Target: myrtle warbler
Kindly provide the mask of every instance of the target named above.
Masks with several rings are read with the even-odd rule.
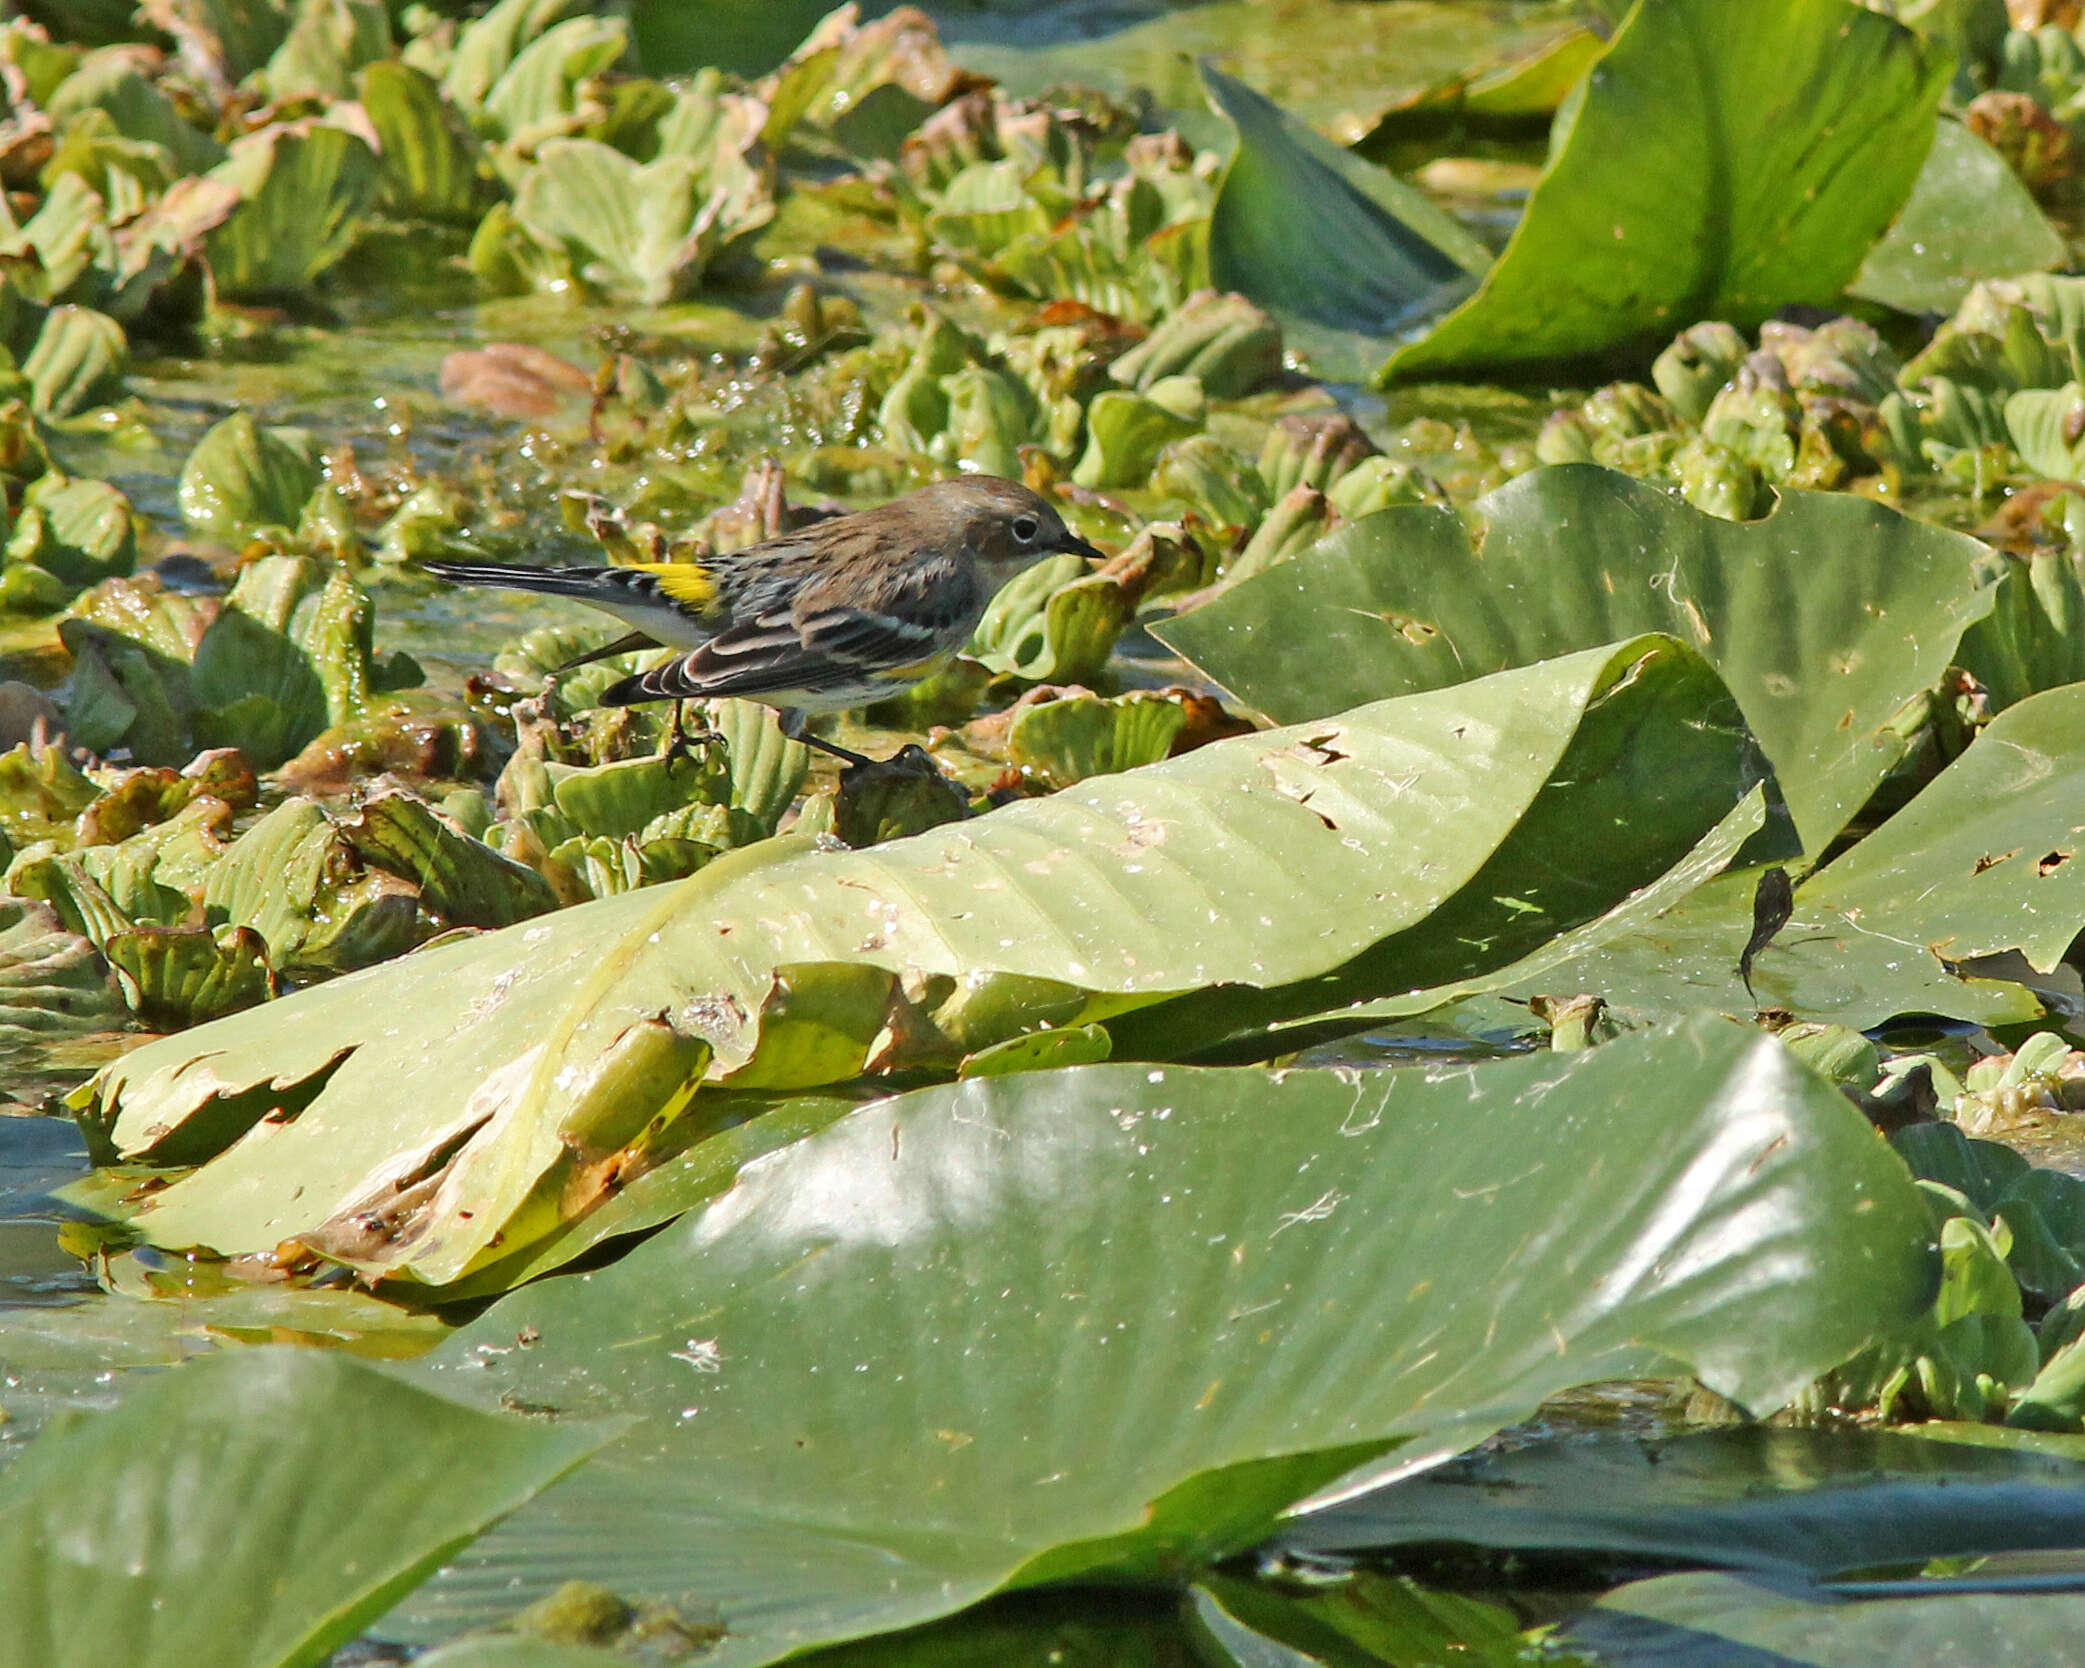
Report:
[[[1061,552],[1097,559],[1104,554],[1071,532],[1048,501],[1021,484],[986,475],[945,480],[875,508],[831,518],[728,555],[683,562],[549,569],[429,562],[426,569],[453,582],[572,597],[616,616],[636,630],[598,654],[656,645],[689,651],[612,685],[600,698],[604,705],[731,696],[778,708],[783,732],[855,765],[870,761],[805,731],[807,714],[846,710],[904,692],[945,666],[966,644],[992,598],[1007,581],[1042,558]]]

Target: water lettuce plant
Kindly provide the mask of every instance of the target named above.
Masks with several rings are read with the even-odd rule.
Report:
[[[150,579],[107,579],[76,603],[59,629],[81,668],[69,718],[80,743],[105,752],[121,743],[139,763],[180,765],[202,747],[236,746],[264,768],[280,765],[328,729],[359,715],[376,695],[420,682],[420,668],[407,657],[376,657],[372,646],[373,614],[367,595],[346,573],[302,556],[271,556],[249,565],[222,599],[186,596]]]

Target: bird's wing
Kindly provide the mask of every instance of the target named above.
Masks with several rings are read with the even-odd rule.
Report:
[[[603,704],[618,705],[640,700],[790,694],[808,695],[857,689],[884,681],[904,683],[904,669],[935,660],[950,647],[951,623],[932,618],[921,620],[856,608],[828,608],[804,618],[781,612],[758,615],[734,626],[681,658],[626,680],[603,693]]]

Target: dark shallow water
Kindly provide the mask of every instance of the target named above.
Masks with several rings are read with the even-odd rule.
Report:
[[[56,1305],[70,1302],[96,1288],[80,1259],[59,1249],[56,1227],[74,1214],[48,1196],[50,1191],[84,1174],[88,1169],[85,1146],[75,1126],[59,1118],[0,1116],[0,1307]]]

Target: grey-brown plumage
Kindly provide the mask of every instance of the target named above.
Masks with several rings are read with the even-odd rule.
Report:
[[[429,570],[454,581],[571,596],[607,610],[665,646],[686,646],[688,653],[612,685],[601,698],[605,705],[730,696],[778,707],[790,734],[801,734],[801,714],[843,710],[904,691],[943,666],[965,645],[997,590],[1032,563],[1059,552],[1097,558],[1103,554],[1068,530],[1052,504],[1019,482],[969,475],[934,484],[881,506],[826,520],[735,553],[691,562],[551,570],[429,563]]]

